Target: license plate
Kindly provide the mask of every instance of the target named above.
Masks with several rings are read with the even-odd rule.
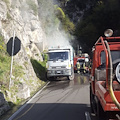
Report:
[[[57,74],[60,74],[61,72],[62,71],[57,71]]]

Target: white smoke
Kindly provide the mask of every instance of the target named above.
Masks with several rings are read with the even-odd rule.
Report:
[[[48,45],[49,47],[53,46],[51,47],[58,46],[66,46],[70,45],[67,35],[67,34],[64,33],[64,31],[61,31],[57,30],[53,32],[53,34],[47,37]]]
[[[59,28],[61,28],[61,23],[59,19],[55,16],[55,11],[54,6],[55,8],[55,3],[59,4],[55,1],[55,2],[52,0],[38,0],[39,2],[38,1],[39,5],[39,14],[40,18],[42,21],[43,29],[45,30],[46,34],[46,38],[48,45],[48,47],[59,46],[66,46],[70,45],[70,41],[68,36],[66,32],[65,34],[65,31]]]

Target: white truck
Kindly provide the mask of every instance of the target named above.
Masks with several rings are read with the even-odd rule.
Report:
[[[73,59],[73,48],[70,46],[63,47],[57,46],[59,47],[49,48],[48,51],[48,60],[46,65],[47,69],[47,79],[49,80],[53,80],[57,78],[58,77],[66,77],[70,80],[73,80],[74,78]]]

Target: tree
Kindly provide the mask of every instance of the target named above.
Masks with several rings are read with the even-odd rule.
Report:
[[[92,47],[95,42],[101,35],[103,36],[104,31],[109,28],[113,29],[113,31],[115,31],[113,36],[119,35],[118,34],[119,32],[117,31],[120,31],[120,11],[119,7],[120,5],[120,1],[118,0],[109,0],[103,1],[105,0],[98,1],[96,0],[96,4],[87,11],[84,16],[82,20],[83,21],[81,21],[77,24],[76,31],[76,35],[79,42],[82,42],[86,44],[90,47]]]

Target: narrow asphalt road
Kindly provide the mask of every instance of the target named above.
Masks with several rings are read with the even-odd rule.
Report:
[[[14,114],[14,116],[10,117],[9,120],[85,120],[89,119],[86,117],[89,116],[90,110],[89,90],[89,84],[88,75],[83,75],[75,74],[75,76],[74,80],[70,81],[65,78],[61,79],[57,81],[51,81],[43,91],[38,94],[28,103],[27,103],[23,109]]]

